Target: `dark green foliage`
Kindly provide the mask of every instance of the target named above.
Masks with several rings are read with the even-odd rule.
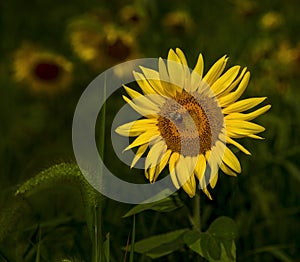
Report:
[[[297,0],[281,1],[277,0],[179,1],[159,1],[155,0],[133,1],[145,15],[146,26],[136,39],[141,57],[166,57],[168,49],[179,47],[184,51],[191,67],[195,64],[198,53],[202,52],[205,62],[205,72],[220,57],[227,54],[230,58],[228,67],[237,64],[248,67],[251,73],[250,84],[243,97],[258,96],[267,96],[272,108],[268,113],[254,121],[266,127],[266,131],[261,135],[266,139],[256,141],[248,139],[239,140],[253,155],[247,157],[233,148],[242,164],[242,174],[236,178],[226,176],[222,174],[212,194],[214,200],[210,201],[201,192],[201,223],[202,233],[192,229],[190,220],[193,209],[191,201],[182,191],[160,202],[134,207],[110,200],[104,201],[89,185],[82,176],[75,163],[71,139],[73,114],[79,97],[90,81],[101,72],[94,71],[73,53],[68,36],[69,20],[105,8],[111,21],[123,27],[118,11],[125,5],[133,2],[116,0],[108,1],[86,1],[80,0],[52,1],[0,1],[0,27],[1,32],[0,51],[0,253],[0,261],[20,262],[37,261],[91,261],[92,247],[91,235],[95,218],[91,215],[100,202],[103,210],[102,215],[104,244],[102,248],[107,261],[122,261],[126,244],[132,229],[132,215],[136,215],[134,261],[159,261],[206,261],[198,255],[215,260],[233,261],[236,248],[236,260],[245,262],[300,261],[300,161],[300,33],[299,4]],[[12,66],[14,52],[26,41],[31,42],[61,54],[74,63],[74,82],[69,90],[52,97],[31,93],[28,87],[14,82]],[[142,170],[132,170],[119,161],[110,145],[110,126],[107,124],[105,155],[104,159],[109,169],[122,179],[142,183],[146,182]],[[163,26],[163,19],[167,13],[176,10],[184,10],[190,15],[194,23],[191,31],[174,33]],[[111,96],[107,104],[107,123],[111,123],[115,113],[124,104],[121,97],[123,90]],[[273,29],[261,27],[262,16],[271,11],[279,12],[283,22]],[[229,217],[235,221],[237,229],[231,220],[223,216]]]

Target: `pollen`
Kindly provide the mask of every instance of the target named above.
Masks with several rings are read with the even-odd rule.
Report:
[[[205,154],[206,151],[210,150],[215,143],[222,129],[223,120],[221,119],[223,116],[220,110],[215,110],[218,108],[216,102],[213,98],[207,97],[203,98],[197,93],[189,93],[183,90],[181,93],[177,93],[174,99],[170,99],[163,105],[159,114],[157,125],[161,134],[165,141],[168,148],[174,152],[177,152],[185,156],[196,156],[200,154]]]

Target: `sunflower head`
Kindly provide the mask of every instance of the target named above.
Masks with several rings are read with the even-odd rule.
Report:
[[[25,44],[20,49],[15,52],[13,64],[14,74],[14,79],[18,82],[28,85],[31,91],[39,93],[44,93],[52,95],[65,89],[69,87],[72,80],[72,75],[73,67],[72,63],[67,60],[63,57],[54,53],[36,48],[33,45]]]
[[[135,35],[128,31],[119,28],[112,24],[93,24],[85,23],[84,25],[80,23],[73,23],[70,27],[70,36],[71,44],[75,53],[85,62],[87,62],[90,66],[96,70],[109,67],[121,62],[135,58],[137,55],[137,49]]]
[[[262,17],[260,21],[261,28],[265,30],[272,30],[276,29],[282,25],[283,23],[283,18],[281,14],[277,12],[273,11],[272,11],[265,13]]]
[[[239,161],[226,144],[230,144],[236,147],[246,154],[251,153],[234,139],[245,137],[259,139],[258,133],[264,131],[263,127],[249,121],[269,110],[270,106],[266,105],[252,112],[243,113],[263,102],[265,98],[251,98],[237,101],[246,89],[250,76],[246,68],[241,70],[240,66],[234,66],[224,72],[228,58],[224,56],[217,61],[207,73],[203,76],[203,58],[200,53],[194,70],[189,70],[185,54],[178,48],[174,50],[170,50],[166,61],[160,58],[158,64],[158,70],[141,67],[141,72],[134,72],[135,79],[142,90],[142,94],[128,87],[124,88],[132,100],[124,96],[124,100],[144,118],[120,126],[115,131],[121,135],[138,137],[124,150],[139,147],[132,162],[132,168],[142,155],[146,153],[145,168],[145,176],[151,182],[155,182],[162,170],[168,165],[171,178],[175,187],[182,187],[191,198],[195,195],[197,183],[210,199],[210,194],[207,188],[209,184],[213,189],[218,179],[218,171],[219,167],[227,175],[234,176],[242,171]]]
[[[90,29],[79,29],[71,32],[70,36],[71,44],[75,53],[79,56],[79,58],[86,62],[92,61],[96,59],[99,55],[99,50],[104,41],[103,37],[101,35],[98,31]]]
[[[194,23],[191,17],[188,12],[182,11],[172,11],[174,12],[167,13],[163,19],[163,25],[168,32],[175,34],[185,34],[189,33],[193,30],[194,26]]]
[[[140,32],[144,27],[147,21],[147,18],[142,10],[135,6],[131,5],[128,5],[121,8],[120,13],[120,17],[122,24],[126,26],[135,32]]]
[[[134,35],[127,31],[117,27],[114,25],[110,24],[105,27],[105,41],[104,48],[106,52],[107,58],[107,59],[112,61],[115,65],[116,62],[121,62],[127,60],[129,60],[137,56],[137,48],[136,44],[135,37]]]

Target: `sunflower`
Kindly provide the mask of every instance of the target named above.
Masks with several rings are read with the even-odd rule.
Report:
[[[62,56],[59,55],[52,52],[41,50],[29,44],[25,44],[15,53],[13,65],[14,71],[14,79],[18,82],[28,85],[31,91],[38,93],[44,93],[52,95],[65,89],[69,87],[72,80],[72,75],[73,67],[72,63],[67,60]]]
[[[277,12],[273,11],[268,11],[270,12],[265,13],[262,17],[260,21],[260,25],[262,29],[267,30],[271,30],[279,28],[283,23],[283,18],[281,14]]]
[[[188,12],[183,11],[179,10],[181,11],[173,11],[165,15],[162,22],[163,26],[170,32],[176,34],[184,34],[189,33],[193,30],[194,26],[194,22]]]
[[[75,53],[79,56],[80,59],[86,62],[96,60],[99,52],[99,47],[102,45],[104,40],[102,35],[98,32],[96,30],[88,29],[77,29],[79,30],[74,30],[70,35],[71,44]]]
[[[98,70],[102,68],[106,68],[122,61],[134,59],[137,55],[137,48],[135,36],[134,34],[122,28],[119,28],[113,24],[97,25],[96,27],[93,23],[93,26],[86,25],[77,27],[73,25],[71,28],[70,36],[71,44],[75,53],[85,62],[87,62],[93,69]]]
[[[123,25],[127,26],[130,30],[137,33],[141,32],[144,28],[147,22],[147,17],[141,9],[132,5],[127,5],[120,9],[120,14],[119,14],[122,24]]]
[[[226,175],[235,176],[241,172],[241,166],[236,156],[226,145],[227,143],[233,145],[246,154],[250,155],[249,151],[234,139],[245,137],[261,139],[257,134],[265,130],[263,127],[250,121],[268,110],[271,105],[266,105],[252,112],[242,113],[256,106],[264,101],[266,97],[245,99],[237,101],[246,89],[250,76],[246,68],[241,70],[240,66],[234,66],[224,72],[228,58],[224,56],[217,61],[203,78],[203,58],[200,53],[194,70],[190,71],[184,54],[178,47],[175,51],[170,49],[166,63],[160,58],[158,71],[147,68],[141,66],[141,72],[133,72],[134,76],[144,95],[128,87],[123,86],[132,100],[124,95],[124,100],[136,111],[141,114],[144,118],[119,126],[116,130],[119,135],[137,137],[125,150],[138,147],[131,166],[132,168],[143,154],[147,151],[145,163],[145,176],[151,183],[155,182],[162,170],[168,165],[171,178],[174,186],[178,188],[182,187],[189,196],[194,197],[196,190],[196,180],[203,191],[211,200],[211,196],[207,188],[209,184],[213,189],[217,183],[219,167]]]

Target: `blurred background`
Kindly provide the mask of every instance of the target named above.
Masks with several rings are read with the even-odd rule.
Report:
[[[88,84],[99,74],[115,64],[136,58],[166,57],[169,49],[179,47],[185,52],[191,68],[195,65],[199,52],[204,56],[205,72],[217,59],[226,54],[230,57],[228,67],[236,64],[249,67],[251,79],[244,96],[267,96],[272,109],[256,121],[266,127],[262,141],[252,141],[245,139],[241,142],[253,155],[248,157],[237,151],[243,170],[238,179],[221,175],[216,188],[212,191],[213,201],[208,200],[202,193],[201,203],[203,218],[202,224],[204,231],[213,219],[223,215],[231,217],[238,224],[239,236],[236,242],[238,261],[300,261],[300,145],[299,141],[300,113],[300,19],[297,0],[270,0],[262,1],[240,0],[210,1],[144,0],[138,1],[102,0],[30,1],[1,1],[0,84],[0,210],[14,210],[14,193],[20,184],[44,169],[58,163],[74,161],[71,137],[72,118],[78,99]],[[83,204],[78,190],[66,184],[57,184],[35,194],[26,201],[27,207],[18,209],[22,219],[15,219],[13,214],[0,213],[3,228],[13,222],[13,230],[0,242],[0,261],[34,261],[37,243],[41,243],[40,249],[42,261],[61,261],[62,257],[76,261],[90,261],[91,245],[85,221]],[[132,206],[106,200],[104,210],[104,233],[111,232],[111,261],[122,261],[124,257],[124,248],[133,222],[122,217]],[[184,211],[180,209],[167,214],[160,214],[150,210],[137,216],[136,239],[139,240],[149,236],[190,226]],[[110,124],[115,114],[124,103],[121,96],[124,92],[120,90],[107,101],[107,144],[105,148],[105,162],[113,173],[133,181],[145,182],[143,171],[136,170],[133,178],[130,169],[118,160],[110,144]],[[182,250],[156,261],[193,261],[194,253]],[[181,191],[180,196],[186,205],[190,205],[189,200]],[[153,261],[147,257],[136,256],[137,261]]]

